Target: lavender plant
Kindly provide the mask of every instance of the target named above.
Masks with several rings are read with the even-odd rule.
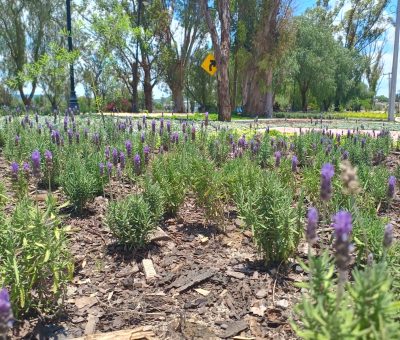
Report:
[[[5,219],[3,226],[0,231],[0,286],[10,287],[10,298],[14,313],[18,317],[24,313],[36,311],[46,312],[57,306],[58,300],[63,294],[67,283],[70,279],[73,271],[73,266],[67,247],[65,231],[53,207],[43,211],[26,198],[18,202],[11,216]]]
[[[123,199],[111,201],[107,209],[106,218],[105,223],[119,243],[121,243],[133,248],[138,248],[144,246],[147,242],[150,232],[156,228],[159,216],[155,216],[151,209],[150,205],[140,193],[135,195],[130,195]],[[153,195],[151,202],[153,202],[154,197]],[[146,198],[149,199],[149,193]]]

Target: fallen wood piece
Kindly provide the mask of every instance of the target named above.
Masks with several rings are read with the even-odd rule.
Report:
[[[156,338],[151,326],[144,326],[133,329],[123,330],[110,332],[106,333],[100,333],[89,335],[82,337],[76,338],[73,340],[154,340],[158,338]]]
[[[143,259],[142,263],[146,279],[146,280],[150,280],[154,279],[157,275],[153,264],[152,260],[148,259]]]
[[[195,290],[195,291],[204,296],[208,296],[210,293],[211,292],[204,289],[198,288],[193,290]]]
[[[233,339],[238,340],[254,340],[257,338],[253,337],[246,337],[238,336],[234,336]]]
[[[160,241],[167,241],[171,239],[164,231],[164,230],[159,227],[157,227],[157,229],[152,232],[150,236],[150,240],[151,242]]]
[[[195,270],[189,272],[185,277],[181,276],[170,285],[169,285],[167,289],[176,288],[177,288],[177,292],[180,293],[192,287],[193,286],[206,280],[213,276],[216,272],[214,270],[210,270],[206,269],[208,270],[203,270],[199,271]]]
[[[224,339],[233,337],[234,336],[240,332],[241,332],[247,329],[248,327],[247,323],[243,320],[238,320],[240,321],[231,322],[227,324],[228,326],[226,330],[220,337]]]
[[[199,274],[194,277],[189,278],[189,280],[185,284],[178,288],[177,289],[178,292],[180,293],[186,290],[199,283],[204,281],[209,278],[213,276],[216,273],[213,271],[208,271],[208,270],[204,272]]]

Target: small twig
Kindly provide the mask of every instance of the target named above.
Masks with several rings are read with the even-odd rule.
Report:
[[[282,261],[281,261],[277,269],[277,273],[276,273],[273,287],[272,298],[273,305],[275,306],[275,292],[276,284],[278,277],[280,268],[282,264]]]

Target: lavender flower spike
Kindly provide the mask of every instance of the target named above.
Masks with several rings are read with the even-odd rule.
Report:
[[[134,156],[133,163],[134,161],[134,166],[136,174],[140,174],[140,169],[141,161],[140,156],[141,155],[137,154]]]
[[[292,172],[297,172],[297,170],[298,160],[296,156],[294,155],[292,158],[292,162],[291,164],[292,168]]]
[[[385,228],[383,243],[384,248],[389,249],[393,242],[393,228],[392,224],[387,224]]]
[[[319,218],[317,209],[313,207],[311,207],[308,211],[307,217],[307,221],[306,238],[309,244],[311,245],[315,243],[317,239],[317,235],[316,231]]]
[[[41,156],[39,151],[37,150],[33,151],[31,158],[32,162],[32,164],[33,172],[34,176],[39,177],[40,173],[40,168]]]
[[[0,337],[2,338],[6,338],[7,336],[8,329],[12,327],[13,321],[13,317],[10,299],[9,294],[6,288],[2,288],[0,291]]]
[[[350,213],[346,211],[339,211],[333,218],[333,227],[335,230],[335,245],[334,243],[335,250],[336,264],[340,272],[344,273],[350,263],[350,244],[349,240],[352,227],[352,217]],[[343,280],[344,280],[343,275],[341,275]]]
[[[281,157],[281,153],[280,151],[276,151],[275,154],[275,166],[278,167],[280,166]]]
[[[390,176],[389,180],[388,181],[388,190],[387,194],[389,199],[393,199],[395,194],[396,180],[397,179],[393,176]]]
[[[13,180],[17,180],[18,179],[19,167],[18,163],[14,162],[11,165],[12,178]]]
[[[331,181],[333,176],[334,176],[334,168],[332,164],[328,163],[324,164],[321,170],[321,181],[320,196],[322,200],[327,201],[329,200],[332,194],[332,185]]]

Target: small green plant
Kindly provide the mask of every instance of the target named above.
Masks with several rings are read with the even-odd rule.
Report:
[[[137,194],[135,195],[130,195],[123,199],[110,202],[106,216],[106,224],[111,231],[118,242],[122,243],[134,248],[140,248],[146,244],[150,233],[152,231],[157,227],[157,218],[151,210],[150,204],[145,200],[142,194]]]
[[[299,198],[299,203],[295,206],[293,200],[293,195],[292,191],[283,185],[276,174],[272,173],[268,173],[253,191],[241,191],[238,196],[237,203],[240,215],[248,227],[252,229],[256,245],[261,251],[267,263],[275,263],[285,262],[296,250],[302,235],[302,226],[301,222],[303,214],[302,197]]]
[[[11,217],[4,220],[0,232],[0,286],[10,287],[11,302],[16,316],[35,310],[49,311],[55,307],[59,298],[63,296],[67,282],[71,279],[73,271],[73,264],[67,248],[66,233],[53,209],[48,209],[44,212],[37,208],[25,197],[17,204]]]
[[[153,181],[148,175],[144,180],[143,193],[143,197],[144,201],[148,203],[150,210],[153,214],[156,222],[160,221],[163,216],[165,212],[165,204],[166,204],[162,189],[158,183]]]
[[[103,184],[99,172],[97,164],[95,168],[90,160],[85,160],[78,157],[72,157],[66,161],[65,168],[60,175],[60,182],[63,189],[70,201],[78,212],[82,211],[86,203],[97,195],[102,193],[103,189]]]
[[[155,181],[159,184],[166,202],[165,208],[168,215],[175,215],[183,202],[187,191],[188,184],[186,180],[188,163],[184,153],[178,153],[174,152],[158,158],[152,163],[152,175]]]

